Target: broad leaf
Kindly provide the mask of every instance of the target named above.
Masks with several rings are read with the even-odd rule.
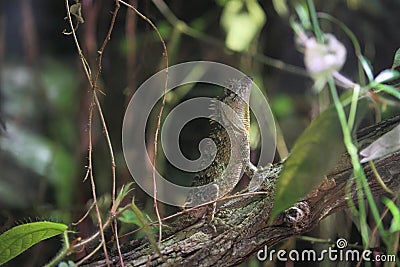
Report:
[[[392,68],[393,69],[398,68],[396,67],[400,66],[400,48],[398,49],[397,50],[394,57]]]
[[[226,40],[225,42],[227,47],[235,51],[244,51],[250,46],[251,42],[255,39],[265,23],[266,19],[265,13],[259,4],[256,0],[248,0],[244,1],[238,0],[234,0],[226,2],[223,13],[221,17],[221,23],[226,33]]]
[[[34,222],[30,223],[21,225],[14,227],[0,235],[0,265],[8,261],[17,256],[32,246],[44,240],[60,234],[67,230],[67,225],[62,224],[58,223],[48,222]]]
[[[334,106],[332,106],[316,118],[297,140],[289,156],[285,162],[283,169],[277,184],[277,191],[274,203],[274,207],[271,218],[272,219],[281,212],[293,205],[297,201],[311,191],[324,177],[334,166],[345,149],[343,141],[343,136],[339,120]],[[358,102],[357,119],[360,119],[366,108],[367,100],[362,100]],[[348,105],[345,110],[348,114],[349,107]]]

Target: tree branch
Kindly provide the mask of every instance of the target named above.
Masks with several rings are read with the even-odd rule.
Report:
[[[162,241],[160,248],[165,259],[161,259],[154,251],[146,240],[135,241],[122,248],[124,261],[127,266],[222,266],[228,266],[237,265],[266,246],[270,247],[291,236],[307,232],[318,224],[322,219],[335,212],[347,208],[345,186],[351,186],[350,194],[353,201],[357,202],[356,187],[352,173],[352,167],[348,154],[343,154],[335,167],[320,186],[298,203],[281,214],[272,224],[268,224],[272,208],[275,186],[275,182],[279,177],[281,165],[277,165],[263,172],[267,179],[260,188],[270,194],[246,196],[231,200],[222,205],[215,215],[215,228],[211,227],[206,219],[200,219],[191,225],[180,230]],[[388,188],[394,191],[400,190],[400,150],[386,158],[375,162],[375,166]],[[361,130],[357,134],[358,142],[365,146],[385,133],[400,123],[400,115],[391,119]],[[376,179],[369,164],[363,165],[373,196],[378,196],[386,192]],[[90,266],[106,266],[103,259],[90,263]],[[115,265],[119,266],[118,254],[110,258]]]

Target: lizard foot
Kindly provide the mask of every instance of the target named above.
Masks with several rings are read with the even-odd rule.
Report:
[[[213,234],[217,234],[220,227],[220,226],[224,225],[224,224],[223,220],[217,217],[215,217],[216,209],[216,203],[213,203],[213,204],[209,206],[209,209],[205,216],[205,219]]]
[[[253,174],[249,177],[251,178],[250,182],[248,186],[248,191],[250,192],[254,192],[258,190],[259,189],[266,178],[265,172],[273,165],[269,165],[265,167],[260,167],[255,169],[251,174]]]

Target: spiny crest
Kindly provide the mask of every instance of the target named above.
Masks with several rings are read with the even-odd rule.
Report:
[[[212,112],[209,117],[209,121],[210,125],[215,123],[220,117],[220,104],[221,100],[217,99],[212,99],[209,107],[209,111],[210,109]]]
[[[251,85],[252,87],[253,79],[249,76],[245,76],[240,79],[232,79],[228,80],[225,86],[224,92],[224,96],[229,98],[236,99],[238,95],[239,97],[240,95],[241,100],[248,102],[250,97]]]
[[[239,112],[239,114],[242,114],[241,110],[246,108],[247,105],[243,105],[246,104],[241,102],[244,101],[248,104],[250,96],[251,88],[253,82],[252,78],[248,76],[245,76],[240,79],[232,79],[228,80],[225,84],[224,92],[223,96],[222,96],[217,99],[212,99],[209,108],[212,112],[209,117],[210,125],[215,124],[216,121],[221,121],[223,117],[222,112],[221,102],[231,107],[235,112]],[[227,114],[224,115],[227,116]]]

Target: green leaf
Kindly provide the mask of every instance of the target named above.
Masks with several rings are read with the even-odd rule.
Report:
[[[291,206],[302,197],[311,191],[316,185],[320,183],[326,174],[334,167],[340,156],[345,150],[342,131],[335,107],[332,106],[318,116],[302,134],[298,139],[285,163],[277,185],[277,190],[271,220],[278,214]],[[360,119],[366,109],[367,100],[360,100],[358,104],[357,115],[356,121]],[[348,105],[345,110],[348,114],[349,107]]]
[[[377,83],[383,83],[391,81],[400,77],[400,73],[398,71],[390,69],[385,69],[387,70],[384,70],[380,73],[377,76],[374,80]]]
[[[63,233],[67,230],[67,225],[62,224],[58,223],[48,222],[35,222],[16,226],[0,235],[0,265],[8,261],[17,256],[32,246],[44,240]]]
[[[306,1],[302,0],[300,1],[296,1],[294,4],[294,8],[300,21],[303,28],[307,30],[311,30],[312,29],[312,25],[309,11],[307,5]]]
[[[273,5],[276,12],[281,16],[287,16],[289,12],[288,6],[287,4],[287,0],[272,0]]]
[[[118,219],[119,220],[124,223],[138,225],[136,226],[142,227],[143,224],[140,221],[137,217],[135,213],[131,210],[125,210]]]
[[[155,239],[155,237],[150,228],[143,214],[139,208],[135,205],[134,200],[132,200],[131,207],[132,210],[136,216],[139,221],[139,225],[140,224],[149,240],[150,243],[158,254],[159,254],[161,258],[163,257],[157,243]]]
[[[116,199],[117,202],[120,202],[126,197],[128,193],[132,191],[131,187],[133,184],[133,182],[131,182],[127,184],[122,186],[122,187]]]
[[[116,211],[120,205],[121,201],[128,195],[128,193],[132,191],[131,187],[133,183],[132,182],[125,185],[123,185],[119,192],[115,201],[111,208],[111,213],[116,212]]]
[[[221,24],[226,32],[227,34],[225,43],[228,48],[235,51],[242,51],[247,50],[253,40],[254,40],[265,23],[266,19],[265,13],[256,0],[248,0],[244,1],[240,0],[234,0],[226,2],[223,13],[221,17]]]
[[[392,68],[393,69],[398,68],[396,67],[400,66],[400,48],[398,49],[397,50],[394,57]]]
[[[368,60],[363,56],[362,55],[358,57],[366,74],[368,78],[369,82],[373,81],[374,78],[373,77],[372,67]]]
[[[394,232],[400,231],[400,211],[396,204],[391,200],[385,197],[383,197],[383,201],[386,206],[390,211],[393,217],[390,229],[388,230],[392,233],[396,233]]]
[[[373,87],[380,91],[383,91],[399,99],[400,99],[400,91],[395,87],[390,85],[382,84],[373,84]]]

